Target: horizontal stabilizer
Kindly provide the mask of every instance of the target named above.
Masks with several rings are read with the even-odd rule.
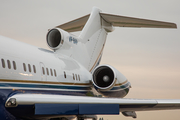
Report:
[[[136,18],[123,16],[108,14],[104,13],[100,13],[102,19],[103,19],[107,22],[114,26],[119,27],[138,27],[155,28],[177,28],[176,24],[174,23],[158,21],[145,19]],[[89,18],[90,14],[89,14],[87,15],[86,15],[82,17],[71,21],[55,27],[60,28],[68,32],[72,32],[81,31]]]
[[[86,23],[90,15],[89,13],[88,15],[86,15],[80,18],[76,19],[64,24],[57,26],[55,27],[60,28],[68,32],[72,32],[81,31]]]
[[[103,18],[104,19],[108,22],[112,24],[113,26],[124,27],[140,27],[155,28],[177,28],[176,24],[167,22],[164,22],[152,20],[143,19],[130,17],[121,16],[109,14],[101,13],[101,15]]]

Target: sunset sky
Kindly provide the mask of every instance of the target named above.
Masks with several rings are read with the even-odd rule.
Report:
[[[150,19],[161,21],[172,22],[177,24],[178,29],[168,29],[146,28],[116,28],[114,32],[109,33],[103,54],[101,64],[108,64],[113,66],[126,76],[132,85],[130,92],[126,97],[127,98],[163,99],[180,99],[180,0],[151,0],[147,1],[141,0],[98,0],[78,0],[74,1],[66,0],[14,0],[0,0],[0,35],[4,36],[43,48],[49,49],[46,44],[46,34],[49,29],[59,25],[90,13],[93,6],[100,8],[103,12],[125,16]],[[169,119],[180,120],[180,110],[173,110],[171,111],[138,112],[137,113],[138,118],[135,120],[171,120]],[[132,120],[133,118],[124,117],[122,114],[118,116],[105,116],[103,120]],[[80,33],[74,33],[77,35]]]

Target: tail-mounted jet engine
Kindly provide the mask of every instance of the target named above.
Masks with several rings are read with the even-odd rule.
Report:
[[[59,28],[54,28],[52,29],[48,32],[46,37],[47,43],[50,48],[51,49],[55,51],[63,47],[66,49],[70,48],[72,45],[72,43],[76,44],[78,40],[77,39],[76,37],[71,34]]]
[[[92,81],[95,88],[95,89],[103,95],[109,97],[122,97],[126,95],[127,94],[129,90],[130,84],[127,80],[125,76],[116,69],[114,67],[107,65],[101,65],[97,67],[96,67],[93,72],[92,74],[93,78]],[[122,89],[121,87],[122,85]],[[128,91],[127,90],[128,88]]]
[[[46,38],[48,46],[52,49],[55,50],[61,47],[64,41],[64,39],[63,32],[59,29],[51,29],[47,34],[47,38]]]

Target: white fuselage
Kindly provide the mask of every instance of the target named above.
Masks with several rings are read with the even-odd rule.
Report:
[[[56,89],[56,90],[60,90],[64,89],[66,91],[73,91],[77,88],[73,89],[69,89],[63,86],[76,86],[85,88],[88,87],[89,89],[92,77],[91,73],[80,64],[78,62],[71,58],[64,55],[53,53],[55,52],[36,47],[7,38],[0,36],[0,52],[1,50],[0,57],[1,62],[0,71],[0,81],[4,83],[8,82],[9,83],[14,83],[13,84],[6,84],[0,86],[2,88],[8,89],[7,88],[19,89],[17,88],[25,89],[40,89],[40,88],[29,86],[29,88],[27,84],[31,84],[40,85],[48,84],[52,85],[51,87],[47,86],[41,89],[51,90]],[[77,91],[87,91],[87,89],[81,89]],[[19,86],[14,84],[20,83],[24,84]]]

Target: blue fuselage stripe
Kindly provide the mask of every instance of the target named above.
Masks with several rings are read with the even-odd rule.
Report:
[[[52,89],[65,89],[80,90],[89,90],[90,87],[88,86],[76,86],[78,85],[70,86],[60,85],[56,85],[44,84],[46,85],[38,84],[29,84],[15,83],[0,83],[0,87],[17,87],[32,88],[45,88],[49,89],[47,88]]]

